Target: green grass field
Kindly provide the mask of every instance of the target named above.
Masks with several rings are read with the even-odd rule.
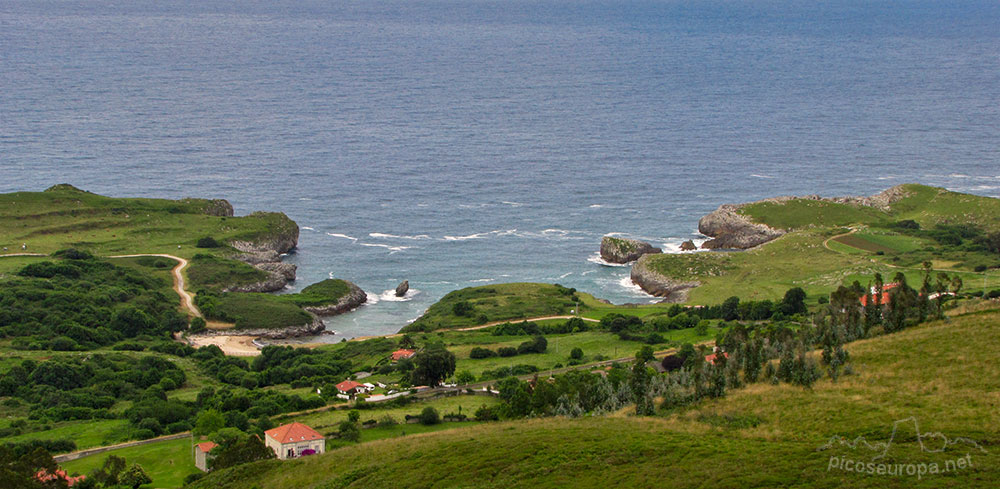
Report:
[[[191,438],[180,439],[154,443],[115,450],[66,462],[60,465],[69,473],[86,475],[96,468],[100,468],[106,458],[110,455],[114,455],[125,458],[128,465],[138,463],[151,478],[153,483],[142,487],[161,488],[177,488],[182,486],[185,477],[190,474],[199,472],[194,463],[193,443]]]
[[[207,212],[222,209],[218,202],[200,199],[168,200],[105,197],[65,186],[57,186],[44,192],[21,192],[0,195],[0,247],[7,247],[10,252],[20,252],[22,243],[27,243],[29,252],[49,254],[65,248],[84,249],[96,255],[108,255],[146,253],[169,253],[190,259],[195,253],[206,251],[195,248],[195,243],[202,237],[213,237],[220,242],[265,240],[278,234],[291,232],[296,225],[282,213],[257,213],[240,217],[218,217]]]
[[[417,321],[403,328],[401,332],[428,331],[439,329],[472,326],[489,322],[567,314],[576,304],[568,289],[549,284],[527,283],[508,283],[462,289],[451,292],[429,308]],[[460,303],[469,305],[469,310],[464,315],[456,314],[455,306]]]
[[[462,414],[472,417],[477,408],[483,405],[491,406],[497,403],[496,397],[463,395],[461,396],[443,397],[431,400],[416,402],[400,407],[383,407],[378,404],[373,404],[373,408],[360,410],[362,422],[372,419],[378,420],[385,416],[391,416],[400,423],[404,422],[405,415],[419,415],[424,408],[429,406],[435,408],[441,416],[449,413]],[[294,421],[306,424],[323,433],[335,431],[337,424],[346,419],[350,410],[344,409],[338,409],[297,416],[293,418],[283,417],[276,418],[276,423],[284,423]]]
[[[652,417],[607,416],[576,419],[551,418],[488,424],[400,439],[386,439],[333,451],[320,457],[286,462],[271,461],[215,473],[192,487],[196,488],[240,488],[254,485],[276,489],[388,487],[403,482],[410,488],[449,487],[575,488],[655,487],[669,481],[670,487],[731,487],[888,488],[993,487],[1000,478],[1000,390],[1000,365],[992,360],[1000,339],[995,333],[1000,315],[992,311],[955,318],[848,345],[856,373],[835,383],[823,378],[811,390],[789,385],[756,384],[720,399]],[[874,442],[888,442],[896,420],[917,419],[921,433],[939,432],[951,439],[966,437],[985,446],[985,453],[961,441],[938,454],[921,451],[911,424],[903,423],[884,462],[897,464],[941,463],[968,455],[973,464],[946,474],[915,476],[866,475],[831,468],[831,457],[871,460],[873,452],[841,446],[820,450],[832,437],[841,436],[851,440],[861,435]]]
[[[76,443],[78,450],[108,445],[123,442],[122,436],[129,423],[125,420],[117,419],[110,420],[90,420],[54,423],[52,429],[3,438],[1,442],[16,442],[34,440],[42,440],[71,439]]]

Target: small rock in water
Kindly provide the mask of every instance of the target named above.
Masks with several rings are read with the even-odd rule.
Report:
[[[409,288],[408,280],[405,280],[396,287],[395,292],[395,297],[403,297],[408,292]]]
[[[684,241],[680,246],[681,251],[693,251],[697,249],[697,247],[692,240],[686,240],[688,241]]]

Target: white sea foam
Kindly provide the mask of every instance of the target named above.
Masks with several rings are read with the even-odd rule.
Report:
[[[375,233],[369,233],[369,237],[380,239],[395,239],[418,240],[422,240],[431,239],[431,237],[427,235],[416,235],[412,236],[408,235],[397,235],[385,233],[373,232]]]
[[[574,273],[572,272],[568,272],[564,274],[556,278],[558,279],[563,279]]]
[[[337,233],[325,233],[329,236],[339,238],[347,239],[356,242],[358,241],[358,239],[354,237],[343,234]]]
[[[410,288],[403,297],[397,297],[395,294],[395,289],[389,289],[384,291],[378,295],[378,301],[397,302],[406,302],[412,300],[414,296],[415,296],[421,292],[417,289]]]
[[[767,175],[757,174],[751,174],[750,176],[752,177],[764,179],[773,179],[777,177]]]
[[[647,293],[640,287],[632,282],[631,278],[628,276],[626,276],[621,279],[618,282],[619,285],[627,290],[631,293],[638,297],[653,298],[650,302],[655,302],[656,300],[655,296],[653,296]]]
[[[302,226],[301,229],[306,230],[315,231],[315,229],[311,227],[306,226]]]
[[[375,247],[384,248],[388,250],[393,253],[413,248],[409,246],[392,246],[384,244],[378,243],[361,243],[362,246],[371,247]]]
[[[465,236],[452,236],[446,235],[443,239],[447,241],[462,241],[474,239],[482,239],[486,237],[489,233],[478,233]]]
[[[694,250],[686,251],[681,249],[681,244],[688,239],[680,238],[668,238],[669,240],[661,244],[664,253],[673,254],[696,253],[709,251],[701,248],[701,245],[709,239],[706,238],[689,238],[697,248]]]
[[[631,265],[627,264],[620,264],[608,262],[601,258],[599,251],[587,259],[588,262],[594,263],[602,266],[611,267],[627,267]]]
[[[510,201],[503,201],[500,203],[513,207],[520,207],[526,204]]]
[[[475,283],[487,283],[495,281],[495,279],[490,278],[486,278],[484,279],[479,279],[471,280],[468,282]]]
[[[590,208],[601,208],[604,206],[600,204],[593,204],[588,207]]]

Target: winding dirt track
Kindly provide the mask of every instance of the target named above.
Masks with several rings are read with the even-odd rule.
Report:
[[[177,261],[178,265],[173,268],[172,272],[174,279],[174,290],[182,298],[182,306],[190,312],[194,317],[203,317],[202,314],[195,305],[193,295],[188,292],[185,288],[185,281],[182,271],[190,264],[187,260],[176,256],[165,254],[135,254],[131,255],[123,255],[109,256],[105,258],[124,258],[147,257],[159,257],[168,258]]]

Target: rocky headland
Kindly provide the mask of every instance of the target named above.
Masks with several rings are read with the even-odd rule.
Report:
[[[282,255],[294,250],[297,246],[299,235],[299,228],[297,224],[282,213],[252,213],[251,217],[256,217],[276,219],[278,224],[266,235],[252,240],[236,240],[229,243],[238,253],[233,257],[269,274],[266,279],[256,283],[226,288],[223,292],[274,292],[282,289],[291,281],[296,279],[297,266],[285,263],[280,260]]]
[[[367,294],[359,287],[355,284],[348,281],[343,281],[349,286],[350,291],[335,303],[321,306],[309,306],[302,308],[311,313],[320,316],[329,316],[344,313],[356,308],[363,304],[367,301]]]
[[[632,239],[605,236],[602,240],[600,248],[600,254],[602,259],[607,262],[621,264],[632,262],[647,254],[653,254],[662,253],[662,249],[653,247],[648,243]]]
[[[646,292],[654,296],[664,298],[664,302],[685,302],[689,290],[701,284],[697,281],[678,281],[665,276],[653,270],[649,265],[651,255],[640,257],[632,267],[630,277],[632,281]]]
[[[883,211],[888,211],[893,203],[905,197],[908,193],[901,184],[871,196],[855,196],[824,198],[817,195],[775,197],[748,203],[736,204],[724,204],[714,211],[699,220],[698,227],[700,233],[713,238],[701,245],[705,249],[749,249],[777,238],[787,233],[788,229],[778,229],[756,222],[741,212],[744,207],[762,203],[784,203],[794,200],[809,200],[876,208]]]

